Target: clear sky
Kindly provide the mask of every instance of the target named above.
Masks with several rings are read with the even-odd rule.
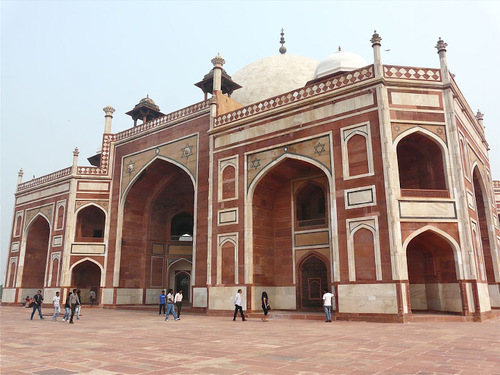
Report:
[[[500,2],[492,1],[165,1],[2,1],[1,6],[1,172],[0,283],[4,282],[18,170],[23,168],[25,181],[71,166],[74,147],[80,148],[79,165],[88,165],[87,159],[100,147],[104,123],[103,107],[110,103],[115,109],[112,132],[118,132],[133,126],[132,119],[124,114],[148,94],[165,114],[203,100],[203,93],[195,85],[212,67],[210,60],[219,52],[226,61],[225,70],[231,75],[252,61],[279,53],[280,28],[285,28],[287,53],[310,57],[319,61],[336,51],[340,44],[343,50],[360,54],[370,64],[373,60],[370,39],[375,28],[382,37],[382,61],[387,64],[439,68],[439,61],[435,45],[440,36],[448,45],[447,59],[450,69],[472,109],[485,113],[486,136],[490,146],[490,158],[494,179],[500,180],[500,103],[497,91],[500,87]]]

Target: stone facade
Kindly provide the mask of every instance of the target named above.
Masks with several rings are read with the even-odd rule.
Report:
[[[243,288],[245,309],[260,310],[260,294],[266,290],[276,310],[321,311],[322,288],[334,289],[337,318],[408,322],[417,311],[435,311],[463,315],[470,320],[484,320],[494,308],[500,308],[500,273],[499,182],[492,182],[481,114],[474,115],[447,68],[445,42],[438,41],[439,69],[383,65],[380,59],[380,39],[376,33],[372,39],[374,60],[371,65],[310,80],[305,86],[245,106],[219,91],[223,58],[214,63],[214,90],[211,98],[170,114],[163,115],[116,134],[111,134],[112,107],[106,107],[106,124],[98,166],[80,167],[76,150],[72,167],[23,183],[19,176],[3,302],[14,304],[41,287],[47,296],[76,287],[83,290],[84,303],[91,289],[97,292],[100,305],[107,306],[155,304],[162,288],[182,289],[193,308],[211,313],[231,309],[235,290]]]

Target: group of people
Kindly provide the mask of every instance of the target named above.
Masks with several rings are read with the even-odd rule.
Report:
[[[322,296],[324,310],[325,312],[326,318],[325,322],[331,322],[332,316],[331,317],[333,300],[335,295],[325,288],[323,291],[323,298]],[[239,311],[243,322],[246,321],[243,311],[241,294],[242,296],[242,289],[238,289],[238,290],[234,298],[234,302],[235,308],[234,312],[233,321],[237,321],[236,320],[237,315]],[[267,317],[269,310],[271,310],[271,307],[268,295],[266,291],[263,291],[261,297],[261,305],[264,316],[260,319],[264,322],[268,322]]]
[[[180,318],[182,307],[182,303],[183,297],[182,290],[179,290],[174,297],[173,293],[173,289],[169,289],[166,296],[164,289],[159,296],[159,315],[162,315],[162,311],[165,316],[165,321],[168,321],[171,313],[176,321],[180,320]],[[175,310],[174,303],[177,310],[177,314]]]
[[[168,321],[171,313],[176,321],[180,320],[183,296],[181,289],[174,296],[173,289],[169,289],[166,295],[164,289],[159,296],[159,315],[165,314],[165,321]],[[76,319],[79,319],[81,307],[81,291],[74,288],[72,292],[67,296],[65,304],[65,313],[63,317],[63,321],[67,321],[72,325],[76,313]],[[41,309],[42,303],[44,299],[39,289],[37,294],[30,300],[28,295],[24,304],[32,307],[31,320],[37,310],[41,319],[44,319]],[[331,322],[332,304],[334,294],[325,288],[323,292],[323,305],[326,317],[326,322]],[[236,321],[237,314],[240,313],[242,321],[246,321],[242,306],[242,289],[238,289],[234,299],[235,310],[234,311],[233,321]],[[261,297],[261,305],[264,316],[260,319],[264,322],[267,322],[267,316],[271,306],[267,292],[263,291]],[[52,320],[56,321],[60,313],[60,293],[57,292],[53,299],[53,313]],[[91,305],[95,297],[95,291],[93,297],[91,294]]]
[[[67,321],[73,325],[74,316],[76,313],[76,319],[79,319],[80,315],[81,307],[81,291],[74,288],[72,292],[67,296],[65,304],[65,313],[63,317],[63,321]],[[41,290],[38,290],[37,293],[30,301],[28,296],[25,304],[33,308],[30,319],[33,320],[33,317],[36,311],[38,311],[40,319],[44,319],[41,308],[44,299]],[[60,293],[56,291],[56,294],[53,298],[53,310],[52,321],[56,321],[60,313]]]

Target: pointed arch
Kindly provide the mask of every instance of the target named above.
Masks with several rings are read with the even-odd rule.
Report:
[[[84,258],[79,260],[72,264],[69,269],[70,276],[70,280],[74,279],[73,278],[73,273],[76,267],[86,262],[89,262],[95,264],[100,270],[100,287],[106,286],[105,285],[105,275],[104,268],[101,264],[101,263],[94,259],[90,257],[86,257]]]
[[[461,253],[459,245],[454,238],[447,233],[442,230],[431,225],[425,225],[424,227],[420,228],[412,233],[407,237],[403,243],[403,249],[404,253],[407,253],[407,248],[409,243],[415,238],[419,235],[427,231],[432,232],[445,239],[450,245],[453,251],[455,262],[457,279],[464,279],[465,277]]]
[[[47,278],[47,270],[49,262],[48,256],[50,247],[50,239],[52,231],[52,227],[50,219],[44,213],[40,211],[27,223],[23,232],[19,266],[20,271],[17,275],[17,285],[30,288],[44,288]]]
[[[150,279],[148,271],[142,271],[134,270],[131,264],[123,264],[123,260],[128,258],[122,256],[123,251],[131,253],[133,244],[129,244],[128,248],[122,247],[122,240],[125,235],[124,226],[131,225],[129,220],[136,220],[135,216],[127,219],[126,202],[132,199],[130,195],[134,188],[144,180],[149,178],[154,190],[153,194],[149,194],[148,207],[143,207],[145,211],[135,215],[144,216],[146,228],[148,234],[146,239],[141,241],[140,246],[146,253],[144,262],[151,262],[151,255],[147,250],[151,245],[151,241],[155,242],[152,233],[158,233],[162,224],[158,221],[153,223],[152,216],[157,217],[159,213],[154,211],[151,202],[156,199],[170,199],[165,190],[166,186],[172,182],[172,176],[181,175],[183,183],[190,186],[190,197],[184,202],[189,202],[193,216],[192,260],[193,268],[196,263],[196,221],[197,191],[196,178],[187,167],[175,160],[164,156],[157,156],[146,162],[127,184],[120,187],[120,199],[118,207],[118,214],[116,248],[116,258],[113,276],[113,285],[117,287],[146,287]],[[130,272],[135,275],[127,278],[128,282],[124,284],[124,279],[120,279],[120,274],[124,272]],[[162,238],[160,242],[167,243],[171,238]],[[164,169],[165,175],[154,175]],[[168,230],[164,231],[165,235],[171,230],[168,224]],[[195,277],[194,272],[191,279],[193,283]],[[148,178],[148,170],[153,173]],[[141,200],[142,198],[136,195],[135,199]],[[143,185],[138,189],[145,189]],[[164,207],[157,207],[161,209],[167,209]],[[151,223],[155,224],[154,228]]]
[[[446,171],[448,167],[449,163],[447,152],[447,146],[442,139],[426,129],[415,127],[401,134],[395,139],[393,144],[397,155],[398,163],[398,171],[400,186],[402,195],[407,196],[420,195],[419,190],[423,190],[432,195],[432,193],[449,195],[450,177]]]
[[[149,161],[142,167],[128,183],[120,194],[120,201],[122,205],[126,198],[126,197],[130,190],[135,184],[135,183],[146,169],[157,160],[161,160],[167,162],[176,166],[183,170],[190,178],[192,180],[193,186],[196,186],[196,179],[190,170],[186,166],[179,162],[174,159],[159,155],[153,158]]]
[[[90,202],[77,209],[75,212],[75,233],[74,242],[100,242],[104,241],[105,235],[105,230],[108,217],[106,210],[101,206],[93,202]]]
[[[499,262],[499,251],[494,230],[495,226],[492,207],[493,202],[491,200],[490,192],[487,186],[485,174],[480,165],[475,161],[472,166],[471,174],[472,182],[474,188],[475,208],[477,219],[477,228],[480,233],[479,237],[481,257],[484,261],[484,265],[486,274],[486,278],[489,284],[500,280],[500,271],[498,266]]]
[[[330,252],[330,260],[329,267],[331,268],[335,265],[335,271],[330,274],[333,282],[333,274],[338,274],[338,251],[336,231],[337,224],[335,220],[336,216],[336,209],[333,178],[333,171],[323,164],[312,158],[297,154],[285,153],[268,164],[255,176],[251,182],[248,182],[248,173],[245,174],[246,189],[245,204],[245,228],[244,275],[244,283],[254,283],[254,245],[253,210],[255,191],[264,178],[273,170],[286,161],[299,161],[315,167],[323,173],[328,182],[328,190],[326,195],[329,200],[328,205],[330,208],[330,215],[328,215],[329,224]],[[292,278],[294,283],[296,280],[296,268],[294,265]],[[293,262],[295,262],[295,255],[293,255]]]

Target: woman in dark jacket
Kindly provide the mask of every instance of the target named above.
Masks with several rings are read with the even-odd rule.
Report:
[[[263,322],[267,322],[267,315],[269,310],[271,309],[267,292],[263,291],[262,294],[261,298],[263,313],[264,311],[264,317],[261,319]]]

